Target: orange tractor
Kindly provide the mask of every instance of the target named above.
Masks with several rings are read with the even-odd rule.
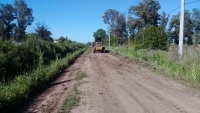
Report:
[[[94,45],[93,52],[94,53],[98,51],[98,52],[105,53],[105,47],[103,47],[102,37],[95,37]]]

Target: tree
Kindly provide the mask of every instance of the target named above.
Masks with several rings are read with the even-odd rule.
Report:
[[[110,36],[110,45],[113,46],[117,46],[119,40],[117,39],[116,35],[115,35],[111,33]],[[105,38],[103,41],[104,46],[105,45],[109,45],[109,38]]]
[[[86,45],[91,46],[93,44],[91,42],[87,42]]]
[[[113,9],[110,9],[105,11],[103,16],[102,16],[104,23],[110,25],[111,33],[113,30],[114,26],[114,22],[116,18],[116,16],[119,12],[117,10]]]
[[[61,36],[58,40],[58,43],[64,43],[67,39],[65,37]]]
[[[11,23],[15,20],[13,19],[16,19],[15,14],[15,10],[12,5],[8,4],[0,4],[0,36],[2,36],[3,40],[11,38],[10,37],[10,33],[11,35],[12,30],[15,26],[17,24]]]
[[[179,25],[180,27],[179,15],[174,15],[171,19],[170,21],[168,30],[169,34],[169,38],[173,43],[173,41],[177,44],[179,44],[179,27],[180,29]]]
[[[22,36],[25,34],[25,29],[26,31],[27,26],[31,25],[32,21],[33,23],[34,18],[32,14],[32,10],[33,9],[29,8],[28,7],[24,0],[15,0],[14,5],[15,10],[16,10],[17,26],[15,30],[15,32],[18,40],[18,37],[20,42]]]
[[[129,17],[128,19],[128,23],[129,31],[128,32],[132,34],[135,34],[136,32],[140,32],[142,29],[143,24],[142,26],[142,20],[138,18]]]
[[[40,38],[45,40],[52,41],[51,35],[53,34],[51,32],[45,24],[40,25],[42,24],[38,23],[35,25],[37,26],[35,30],[36,35]]]
[[[192,11],[192,16],[194,24],[194,42],[195,44],[199,44],[200,42],[200,9],[194,8]]]
[[[134,35],[139,33],[142,32],[145,27],[150,24],[153,25],[158,25],[160,20],[160,15],[158,13],[159,8],[160,10],[160,5],[158,1],[156,0],[143,0],[143,2],[140,2],[138,6],[131,6],[129,9],[129,15],[130,15],[128,19],[128,22],[129,32]]]
[[[127,38],[128,33],[127,30],[127,26],[126,19],[124,14],[121,13],[116,15],[115,25],[114,32],[118,37],[122,37],[123,39],[123,37]]]
[[[93,37],[102,37],[104,39],[106,36],[106,31],[105,30],[100,28],[100,29],[97,30],[97,31],[93,33]]]
[[[128,33],[127,30],[127,25],[125,15],[121,13],[120,13],[116,15],[116,17],[114,29],[114,33],[118,38],[118,40],[119,44],[123,44],[125,40],[127,40]]]
[[[160,15],[158,13],[159,8],[160,10],[160,5],[158,1],[156,0],[145,0],[142,2],[140,2],[138,6],[131,6],[129,9],[129,14],[132,15],[136,16],[137,17],[136,20],[140,19],[142,21],[140,21],[141,23],[139,24],[142,24],[142,27],[146,27],[149,24],[153,25],[157,25],[158,24],[158,20],[160,20]]]
[[[162,26],[166,27],[167,24],[169,20],[169,14],[168,16],[165,12],[161,12],[163,13],[161,14],[159,24]]]
[[[194,33],[193,28],[194,30],[194,24],[193,20],[191,16],[191,13],[187,10],[185,10],[184,26],[184,43],[190,44],[190,46],[193,42],[192,37]],[[175,40],[173,41],[177,44],[179,44],[179,34],[180,18],[180,13],[178,14],[173,16],[170,21],[169,26],[169,36],[171,40]]]
[[[137,35],[135,40],[134,41],[136,44],[137,45],[141,48],[146,49],[152,49],[159,50],[157,49],[164,50],[168,50],[169,43],[168,42],[168,36],[166,32],[165,33],[165,29],[164,26],[158,26],[152,25],[148,25],[143,31],[140,35]]]

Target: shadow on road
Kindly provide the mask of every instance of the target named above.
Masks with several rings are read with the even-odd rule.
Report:
[[[72,81],[74,79],[71,79],[67,80],[55,83],[51,84],[50,84],[48,88],[52,87],[53,86],[60,85],[60,84]]]

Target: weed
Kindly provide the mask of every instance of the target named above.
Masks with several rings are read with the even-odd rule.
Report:
[[[69,113],[72,108],[72,107],[77,106],[80,100],[79,96],[77,95],[80,94],[78,90],[78,86],[80,86],[80,82],[78,82],[78,83],[74,85],[74,89],[73,90],[72,95],[71,95],[65,99],[65,100],[62,106],[58,112],[59,113]],[[82,72],[79,72],[78,76],[77,74],[77,80],[81,80],[82,78],[87,76],[86,73]]]
[[[41,64],[35,69],[30,73],[26,73],[22,75],[18,76],[13,80],[11,82],[1,83],[0,86],[0,112],[10,112],[9,110],[15,109],[16,107],[28,99],[33,93],[38,91],[45,87],[46,83],[47,83],[55,77],[60,71],[68,66],[69,66],[70,62],[74,61],[77,56],[78,56],[86,50],[84,49],[86,48],[75,51],[73,54],[68,54],[68,56],[62,59],[57,59],[56,61],[52,61],[51,64],[47,65],[42,65],[42,54],[40,55],[41,59]],[[55,67],[56,65],[56,69]]]
[[[80,87],[80,83],[78,83],[74,85],[74,90],[75,94],[79,94],[79,92],[77,88],[78,88],[79,85]]]
[[[65,100],[62,107],[61,108],[58,112],[59,113],[70,113],[70,111],[72,108],[73,107],[78,105],[80,98],[78,96],[74,95],[70,96],[67,98]]]
[[[156,64],[157,65],[161,66],[161,68],[165,69],[165,73],[173,77],[178,77],[186,79],[192,81],[199,81],[200,83],[200,68],[199,70],[200,64],[200,51],[198,47],[192,46],[188,46],[184,45],[184,52],[183,57],[180,57],[178,54],[178,46],[176,45],[172,45],[171,47],[170,45],[169,51],[153,50],[144,49],[140,49],[136,48],[133,46],[131,48],[127,48],[127,46],[123,46],[114,48],[111,48],[112,51],[119,54],[123,56],[128,56],[133,57],[137,59],[142,62],[147,62],[152,65]]]
[[[72,96],[66,100],[67,106],[72,107],[73,106],[77,106],[79,101],[79,97],[77,96]]]
[[[76,79],[80,80],[88,75],[84,72],[82,72],[78,74],[76,78]]]

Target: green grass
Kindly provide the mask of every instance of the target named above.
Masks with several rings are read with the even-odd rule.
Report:
[[[200,89],[199,85],[198,85],[200,81],[200,48],[195,46],[184,46],[184,53],[182,57],[181,58],[178,54],[178,46],[176,45],[174,45],[169,48],[169,51],[154,50],[144,49],[137,49],[132,46],[129,49],[128,46],[114,47],[116,48],[112,47],[111,50],[112,52],[117,53],[123,56],[133,57],[133,58],[137,59],[142,62],[145,63],[149,64],[149,65],[158,67],[159,71],[162,71],[163,74],[165,74],[171,78],[180,79],[181,79],[183,83],[187,84],[187,83],[191,84],[188,86],[196,87],[194,88]]]
[[[70,110],[73,108],[71,107],[78,106],[78,104],[80,99],[77,95],[73,95],[69,97],[65,99],[65,100],[62,107],[58,112],[59,113],[70,113]]]
[[[74,106],[78,106],[78,104],[80,100],[79,94],[80,94],[78,90],[78,85],[79,87],[81,83],[80,82],[81,79],[87,76],[88,75],[84,72],[79,72],[76,78],[78,80],[78,84],[77,82],[74,86],[73,92],[71,92],[72,94],[67,97],[63,103],[63,104],[59,111],[57,112],[60,113],[70,113],[70,111]]]
[[[61,59],[56,58],[56,60],[54,61],[52,61],[52,63],[48,65],[43,65],[42,63],[42,59],[40,59],[41,61],[40,65],[31,73],[26,73],[15,78],[13,81],[4,83],[0,83],[0,111],[1,113],[5,113],[10,112],[10,110],[14,109],[27,100],[33,95],[37,92],[45,88],[46,84],[47,84],[55,78],[59,73],[73,62],[79,55],[85,51],[85,47],[84,49],[80,49],[71,54],[68,54],[65,58]]]
[[[66,105],[70,107],[77,106],[79,101],[79,97],[77,96],[72,96],[66,100]]]
[[[82,72],[78,74],[76,78],[76,79],[80,80],[87,76],[88,75],[84,72]]]

